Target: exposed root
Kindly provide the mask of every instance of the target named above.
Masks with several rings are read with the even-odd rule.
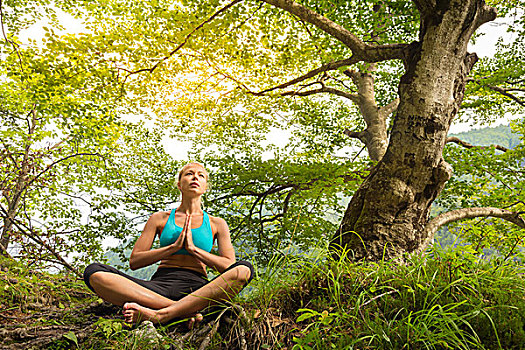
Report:
[[[214,323],[211,329],[202,342],[199,348],[199,350],[205,350],[208,346],[211,340],[216,333],[218,329],[221,317],[225,314],[224,313],[230,308],[225,308],[218,316],[214,322]]]
[[[61,339],[68,333],[74,333],[79,342],[93,334],[94,326],[94,322],[101,316],[114,315],[119,309],[106,303],[93,302],[87,305],[83,305],[73,308],[67,308],[61,309],[54,306],[40,306],[38,312],[27,314],[21,314],[18,312],[12,314],[2,313],[1,318],[10,322],[3,322],[0,326],[0,338],[2,342],[0,349],[19,349],[44,348],[51,343]],[[77,321],[63,322],[65,319]],[[48,325],[50,322],[53,322],[57,324]],[[47,325],[42,325],[42,323],[47,323]]]

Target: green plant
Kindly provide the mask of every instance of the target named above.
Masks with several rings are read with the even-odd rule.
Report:
[[[268,306],[281,312],[290,311],[298,325],[289,340],[296,349],[360,349],[364,348],[389,349],[520,349],[525,342],[525,286],[523,266],[507,260],[485,260],[478,257],[475,251],[435,247],[427,256],[413,256],[408,258],[406,264],[396,264],[392,262],[366,263],[352,263],[345,260],[335,260],[325,255],[317,257],[316,261],[295,272],[294,284],[286,286],[290,281],[282,281],[279,288],[275,287],[271,296],[277,296],[269,302]],[[293,267],[292,266],[281,266],[282,271]],[[291,305],[295,306],[295,310],[290,310]]]

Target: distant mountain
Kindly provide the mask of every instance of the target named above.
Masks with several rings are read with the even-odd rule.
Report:
[[[449,136],[455,136],[462,140],[474,145],[479,146],[499,145],[511,149],[521,143],[520,136],[512,131],[509,125],[500,125],[500,126],[475,129],[457,134],[452,134]]]

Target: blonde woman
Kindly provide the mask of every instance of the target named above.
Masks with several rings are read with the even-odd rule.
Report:
[[[183,167],[178,176],[178,187],[183,196],[179,207],[169,212],[157,212],[150,217],[135,245],[130,257],[130,266],[132,270],[151,265],[160,261],[158,269],[149,281],[138,279],[127,275],[110,266],[97,263],[89,265],[84,272],[84,280],[87,286],[104,300],[123,307],[125,321],[130,322],[139,322],[147,319],[161,324],[175,318],[190,318],[190,324],[203,318],[199,312],[211,304],[230,299],[237,294],[253,278],[254,272],[252,265],[246,261],[236,261],[234,249],[231,242],[229,228],[223,219],[211,216],[202,210],[201,199],[207,188],[208,182],[208,172],[200,163],[190,163]],[[221,274],[211,281],[207,281],[207,267],[217,271]],[[160,241],[160,248],[150,249],[157,235]],[[215,240],[218,246],[218,255],[212,254],[211,249]]]

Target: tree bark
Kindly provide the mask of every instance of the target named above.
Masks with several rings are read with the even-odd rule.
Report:
[[[405,61],[406,72],[399,83],[399,103],[388,147],[385,154],[354,195],[346,211],[339,229],[331,243],[331,248],[335,250],[342,247],[350,250],[350,257],[357,260],[363,259],[376,260],[401,258],[403,254],[422,250],[428,240],[426,228],[431,205],[451,175],[451,167],[442,159],[442,151],[445,144],[449,127],[461,104],[468,74],[477,59],[476,55],[467,53],[467,45],[472,34],[480,25],[495,18],[496,12],[479,0],[452,0],[432,2],[418,1],[418,7],[421,13],[420,41],[412,43],[408,49]],[[431,7],[430,11],[424,10]]]
[[[348,136],[357,138],[364,143],[367,149],[370,159],[374,161],[379,161],[384,155],[386,151],[388,143],[387,126],[387,117],[395,108],[398,104],[392,103],[381,108],[377,105],[375,97],[374,80],[372,73],[376,70],[376,64],[370,64],[367,71],[360,72],[351,70],[344,71],[349,76],[357,88],[357,101],[355,101],[366,124],[366,129],[357,133],[349,131],[345,132]]]

